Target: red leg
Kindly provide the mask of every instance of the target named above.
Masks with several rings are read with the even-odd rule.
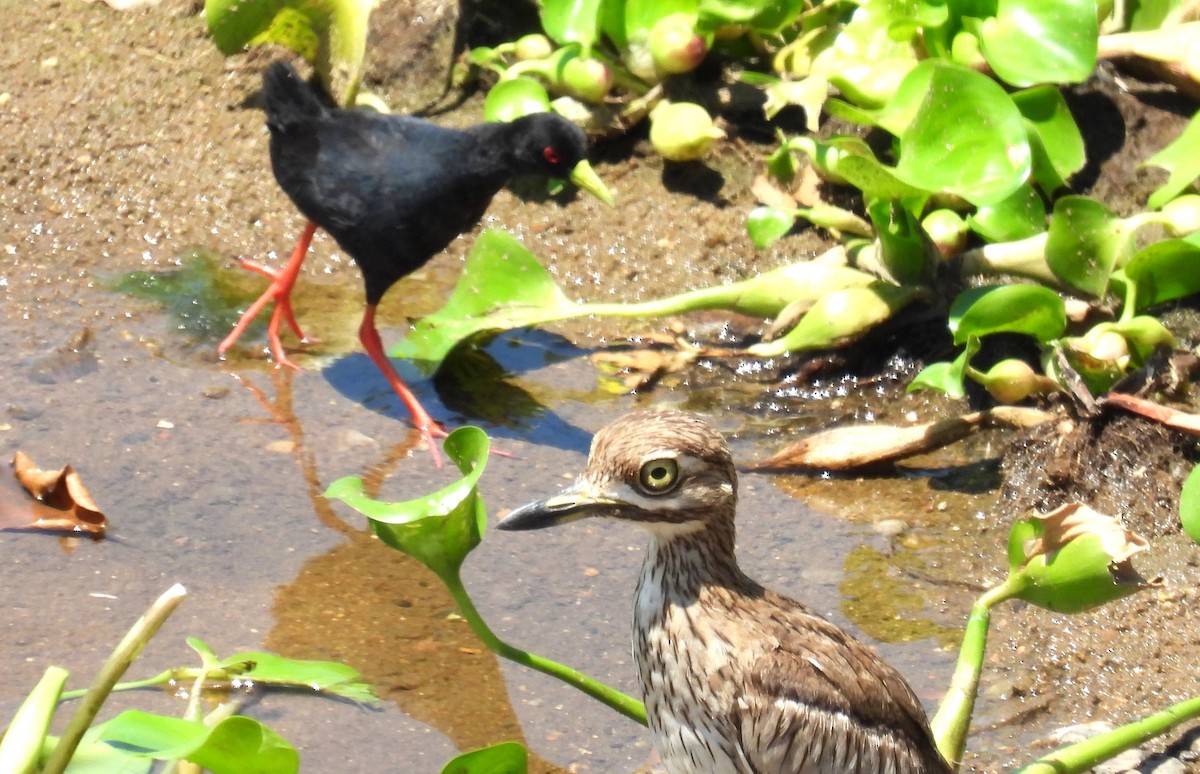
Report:
[[[298,277],[300,269],[316,229],[316,223],[308,221],[287,264],[280,272],[248,260],[242,262],[243,267],[268,277],[273,281],[264,292],[243,314],[231,332],[218,346],[218,354],[223,357],[225,353],[245,331],[250,323],[269,302],[276,301],[268,327],[268,340],[271,353],[279,365],[298,368],[285,354],[279,332],[281,322],[286,322],[293,332],[303,341],[307,340],[296,320],[290,298],[290,294]]]
[[[384,352],[375,322],[376,304],[366,304],[359,332],[360,339],[367,353],[382,373],[409,411],[414,425],[421,433],[429,448],[436,465],[440,468],[442,464],[435,438],[444,438],[449,435],[439,424],[435,422],[400,378],[394,367]]]

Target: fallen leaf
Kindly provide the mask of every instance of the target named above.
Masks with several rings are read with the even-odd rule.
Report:
[[[962,439],[980,427],[1010,426],[1027,427],[1052,419],[1053,415],[1040,410],[1016,407],[997,407],[992,409],[910,426],[875,424],[844,426],[814,434],[787,446],[768,459],[750,464],[749,469],[766,470],[792,468],[849,471],[932,451]]]
[[[751,187],[751,193],[760,204],[779,209],[791,211],[796,209],[796,203],[790,194],[779,188],[764,175],[759,174],[753,181]]]
[[[58,532],[84,532],[99,537],[104,535],[107,527],[107,519],[94,502],[77,472],[69,465],[57,471],[40,470],[28,455],[18,450],[14,456],[12,463],[15,478],[33,500],[7,495],[0,499],[0,529],[30,529]]]

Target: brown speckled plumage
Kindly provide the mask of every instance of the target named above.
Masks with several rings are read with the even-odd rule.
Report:
[[[595,515],[638,521],[652,536],[635,595],[633,650],[655,745],[671,774],[944,774],[952,770],[936,751],[923,710],[903,677],[857,640],[793,600],[763,588],[739,570],[734,551],[737,480],[731,456],[722,436],[696,416],[675,412],[642,411],[626,415],[602,429],[594,439],[588,464],[578,482],[562,494],[515,510],[499,525],[506,529],[532,529]]]

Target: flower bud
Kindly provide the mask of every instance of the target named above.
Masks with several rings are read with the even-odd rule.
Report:
[[[1161,214],[1165,219],[1164,224],[1173,236],[1185,236],[1200,230],[1200,195],[1189,194],[1178,197],[1162,207]]]
[[[1025,361],[1017,359],[1006,359],[997,363],[984,375],[983,384],[988,393],[999,402],[1003,404],[1010,404],[1019,402],[1038,390],[1040,381],[1036,372]]]
[[[1079,503],[1069,503],[1048,514],[1036,514],[1031,518],[1014,523],[1009,540],[1010,573],[1019,583],[1017,597],[1054,612],[1074,614],[1129,595],[1149,584],[1132,567],[1132,556],[1150,546],[1145,539],[1124,529],[1117,520]]]
[[[550,56],[553,51],[553,44],[545,35],[535,33],[525,35],[515,42],[515,51],[517,59],[521,61],[544,59]]]
[[[969,227],[959,214],[949,209],[937,209],[930,213],[921,221],[921,225],[936,247],[941,255],[948,258],[959,254],[965,249],[969,234]]]
[[[711,117],[702,106],[692,103],[672,103],[662,102],[651,113],[650,141],[657,151],[667,160],[682,161],[698,160],[706,153],[714,139],[724,138],[725,133],[715,126]]]
[[[593,58],[573,57],[564,62],[562,73],[562,82],[572,95],[586,102],[601,102],[612,87],[613,79],[610,70],[603,62]]]
[[[708,49],[708,44],[704,37],[696,33],[694,27],[695,16],[684,13],[677,13],[660,18],[650,30],[649,46],[655,69],[661,75],[677,74],[691,71],[703,61]]]

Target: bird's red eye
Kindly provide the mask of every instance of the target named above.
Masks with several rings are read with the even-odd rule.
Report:
[[[556,149],[552,147],[546,147],[543,151],[543,156],[546,161],[547,162],[552,165],[557,165],[561,160],[560,156]]]

